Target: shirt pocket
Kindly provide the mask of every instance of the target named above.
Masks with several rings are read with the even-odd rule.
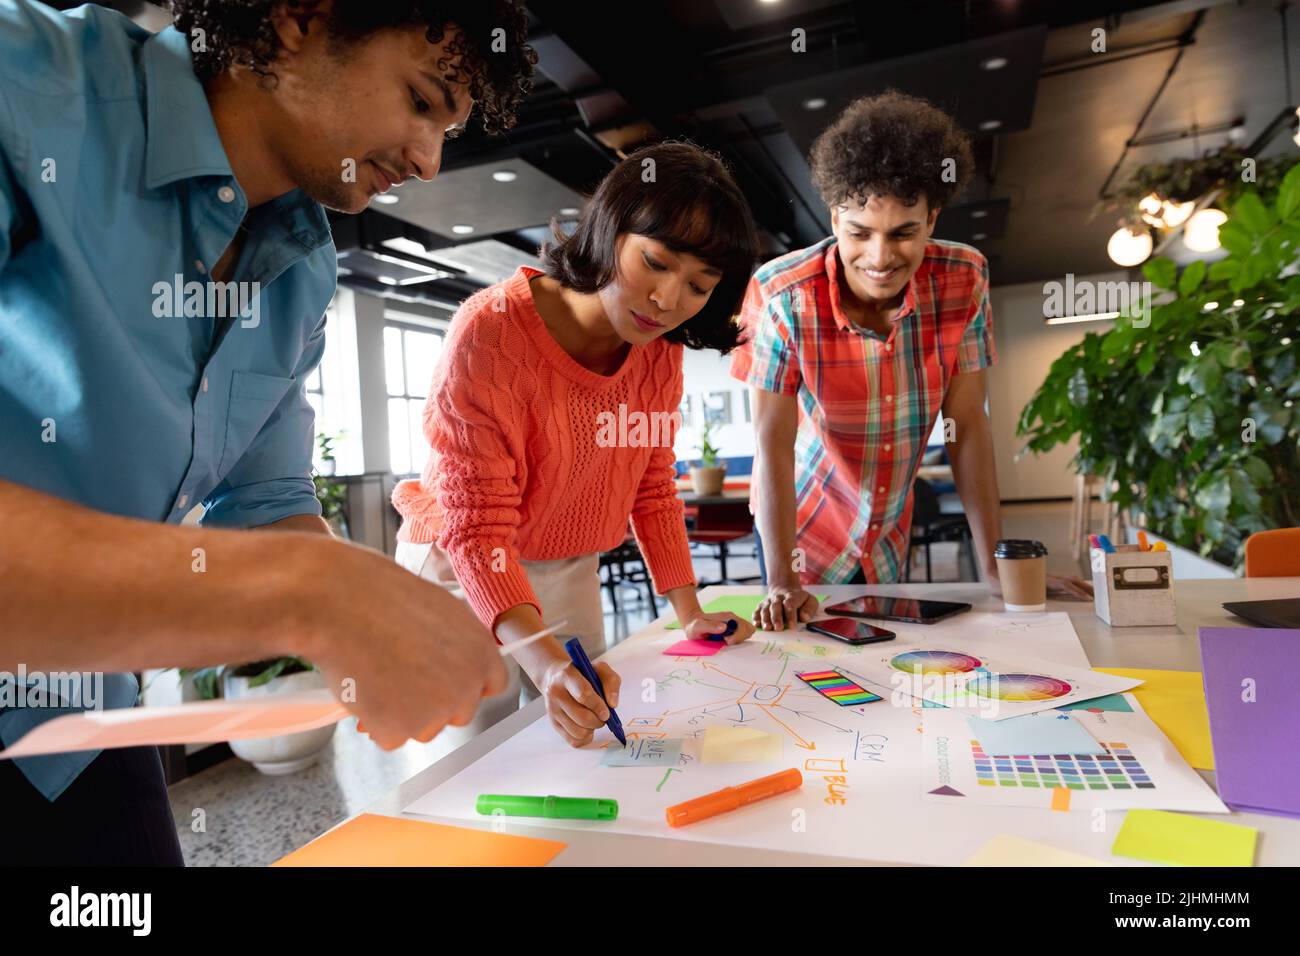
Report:
[[[293,379],[236,370],[233,375],[223,448],[218,467],[219,476],[224,477],[236,464],[251,444],[293,383]]]

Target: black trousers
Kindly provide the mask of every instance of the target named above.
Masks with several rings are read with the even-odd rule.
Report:
[[[112,866],[184,866],[184,861],[170,807],[160,758],[156,746],[103,750],[53,803],[32,785],[12,761],[0,761],[0,865],[37,866],[107,865]]]
[[[758,529],[757,524],[755,524],[754,533],[761,579],[763,586],[767,585],[767,576],[763,544]],[[865,575],[863,570],[860,565],[853,577],[847,584],[865,584]]]

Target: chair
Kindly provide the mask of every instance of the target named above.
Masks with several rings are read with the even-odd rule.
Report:
[[[1091,511],[1094,493],[1100,495],[1105,489],[1101,477],[1078,474],[1076,478],[1070,521],[1070,556],[1077,563],[1086,552],[1086,538],[1093,531]],[[1112,501],[1101,500],[1101,532],[1107,534],[1111,541],[1118,543],[1123,540],[1125,517]]]
[[[1245,546],[1245,577],[1285,577],[1300,576],[1300,528],[1285,528],[1254,533],[1247,538]]]
[[[931,544],[956,541],[964,549],[970,564],[972,580],[979,581],[974,554],[973,541],[969,525],[964,514],[946,514],[941,512],[938,498],[929,482],[919,478],[914,482],[911,532],[905,570],[905,580],[910,581],[911,563],[914,550],[918,547],[924,547],[926,562],[926,582],[932,582]]]
[[[688,525],[687,539],[694,544],[716,545],[718,549],[717,556],[720,566],[720,580],[712,582],[699,581],[700,588],[713,584],[736,583],[758,580],[758,578],[730,579],[727,573],[728,544],[751,535],[754,529],[753,518],[749,511],[749,499],[739,499],[725,504],[708,504],[695,506],[694,523]]]
[[[658,617],[658,611],[653,582],[634,536],[629,533],[621,545],[599,555],[598,570],[602,587],[608,591],[614,614],[620,613],[618,591],[621,587],[628,586],[635,588],[643,584],[652,617]]]

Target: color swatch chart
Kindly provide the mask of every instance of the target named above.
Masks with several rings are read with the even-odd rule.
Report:
[[[1155,784],[1125,743],[1119,742],[1104,743],[1107,754],[1066,754],[995,756],[986,754],[977,740],[971,739],[971,747],[979,786],[1085,790],[1155,790]]]

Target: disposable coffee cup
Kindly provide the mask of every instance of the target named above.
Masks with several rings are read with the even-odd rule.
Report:
[[[1040,541],[1023,539],[1002,539],[997,542],[994,554],[997,564],[1006,610],[1014,612],[1029,612],[1044,611],[1046,606],[1047,549]]]

